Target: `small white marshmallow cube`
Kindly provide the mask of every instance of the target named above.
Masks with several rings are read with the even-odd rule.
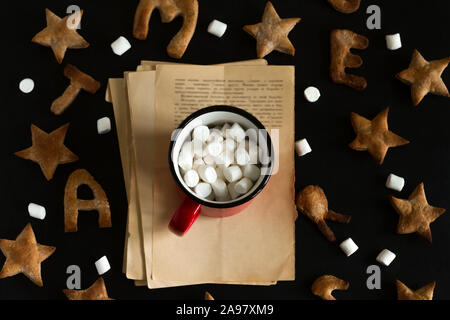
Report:
[[[217,174],[214,167],[213,167],[209,165],[200,165],[197,169],[199,177],[204,181],[208,183],[213,183],[215,182],[217,178]]]
[[[96,268],[99,275],[103,275],[104,274],[111,269],[109,262],[106,256],[104,256],[95,262],[95,264]]]
[[[191,156],[192,154],[187,153],[189,152],[183,152],[183,151],[179,153],[178,162],[179,167],[183,169],[185,172],[193,168],[193,159]]]
[[[206,142],[210,134],[210,131],[208,127],[204,125],[202,125],[195,128],[194,129],[192,133],[192,137],[193,139],[197,139],[203,142]]]
[[[235,182],[241,179],[242,177],[242,172],[240,167],[235,165],[233,165],[228,167],[223,170],[223,174],[227,181],[230,182]]]
[[[220,179],[218,179],[213,183],[211,185],[215,195],[215,198],[220,201],[226,201],[226,198],[229,197],[227,186],[227,185],[224,180]]]
[[[245,138],[245,131],[238,123],[234,123],[231,127],[231,128],[227,130],[227,134],[238,142],[238,143],[244,140]]]
[[[404,178],[397,176],[393,174],[390,174],[387,179],[386,183],[386,187],[390,189],[395,190],[401,192],[405,184],[405,182]]]
[[[391,50],[396,50],[402,47],[400,34],[399,33],[395,33],[397,34],[386,35],[386,44],[388,49]]]
[[[19,86],[20,91],[24,93],[29,93],[32,91],[33,91],[35,85],[33,80],[29,78],[27,78],[20,81]]]
[[[317,101],[320,97],[321,95],[319,89],[315,88],[317,87],[310,86],[304,90],[304,96],[307,101],[313,103]]]
[[[105,134],[111,131],[111,122],[109,118],[108,117],[104,117],[102,118],[97,120],[97,128],[98,134]]]
[[[196,186],[199,182],[200,179],[198,174],[197,171],[190,169],[192,170],[188,170],[184,175],[184,180],[187,186],[192,188]]]
[[[123,55],[123,54],[131,48],[131,44],[130,43],[125,37],[121,36],[111,44],[111,47],[114,53],[119,56]]]
[[[197,184],[194,189],[195,193],[201,198],[206,198],[211,195],[212,191],[212,188],[210,184],[209,183],[201,182]]]
[[[224,151],[229,152],[234,152],[236,148],[236,143],[233,139],[229,138],[226,138],[223,142],[223,147]]]
[[[376,259],[377,262],[386,266],[389,266],[391,263],[396,257],[396,256],[394,253],[387,249],[383,249],[378,255]]]
[[[236,192],[235,188],[236,182],[231,182],[233,183],[229,183],[228,186],[229,196],[230,194],[231,199],[233,199],[233,200],[239,197],[240,195],[240,194]]]
[[[259,167],[255,165],[250,163],[251,164],[248,164],[244,167],[243,172],[244,177],[248,178],[254,182],[258,180],[261,174],[261,171]]]
[[[36,218],[42,220],[45,218],[46,214],[46,210],[44,207],[37,204],[31,203],[29,203],[28,208],[29,215],[34,218]]]
[[[217,176],[217,179],[220,179],[225,180],[225,178],[223,174],[223,169],[226,167],[222,164],[217,164],[215,168]]]
[[[217,20],[213,20],[208,26],[207,31],[212,34],[220,38],[225,33],[227,28],[227,24]]]
[[[250,156],[246,150],[245,148],[238,148],[236,151],[235,155],[236,159],[236,163],[241,166],[244,166],[250,162]]]
[[[349,239],[344,240],[340,245],[341,250],[345,253],[347,257],[348,257],[358,250],[358,247],[351,238],[347,238]]]
[[[219,156],[222,152],[223,148],[223,146],[222,142],[221,142],[214,140],[206,144],[206,149],[209,155],[215,157]]]
[[[215,163],[218,165],[222,165],[225,167],[229,167],[234,161],[234,152],[230,152],[225,150],[217,157],[216,156]]]
[[[222,135],[222,136],[226,138],[226,137],[230,137],[226,134],[228,134],[228,130],[232,127],[231,126],[229,123],[225,123],[222,127],[221,129]]]
[[[301,139],[303,140],[296,141],[295,144],[295,148],[298,155],[299,156],[303,156],[311,152],[312,150],[307,140],[305,139]]]
[[[242,194],[246,194],[250,189],[253,185],[253,182],[248,178],[245,177],[236,183],[236,184],[234,188],[237,193]]]

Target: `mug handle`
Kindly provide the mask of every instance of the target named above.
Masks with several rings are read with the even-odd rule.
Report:
[[[178,208],[175,212],[168,226],[171,231],[180,236],[184,235],[190,228],[201,213],[201,205],[196,202],[188,197],[185,197]]]

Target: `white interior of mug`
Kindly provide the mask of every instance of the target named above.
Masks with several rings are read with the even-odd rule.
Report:
[[[172,161],[177,178],[180,182],[195,198],[199,198],[192,189],[185,184],[182,174],[178,165],[178,157],[182,146],[185,141],[190,141],[192,131],[197,127],[204,124],[210,128],[217,126],[221,126],[226,123],[232,124],[237,122],[244,130],[253,129],[256,135],[250,136],[249,139],[257,142],[263,153],[267,155],[270,154],[268,147],[266,136],[258,133],[260,129],[257,125],[247,118],[239,114],[228,111],[212,111],[201,115],[189,122],[185,127],[178,131],[178,135],[172,149]],[[258,180],[254,184],[252,188],[245,194],[235,199],[227,201],[214,201],[203,198],[200,199],[207,203],[224,204],[231,204],[244,198],[249,194],[255,191],[261,184],[266,176],[262,174]],[[257,135],[257,141],[255,140]]]

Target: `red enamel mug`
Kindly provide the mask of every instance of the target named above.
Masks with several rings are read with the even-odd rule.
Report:
[[[234,215],[245,209],[251,202],[263,189],[267,184],[272,173],[274,162],[274,151],[271,139],[266,129],[258,119],[246,111],[232,106],[211,106],[199,110],[187,117],[173,133],[169,149],[169,166],[173,177],[180,191],[184,194],[184,198],[178,208],[175,212],[169,224],[169,229],[176,234],[182,236],[188,231],[200,214],[210,217],[220,218]],[[246,132],[246,138],[257,143],[259,148],[258,157],[261,163],[261,174],[259,178],[247,193],[235,199],[227,201],[217,201],[201,198],[190,188],[185,184],[180,167],[178,165],[178,159],[182,146],[186,141],[190,141],[192,132],[195,128],[201,125],[207,126],[211,128],[224,125],[226,123],[232,124],[237,122]]]

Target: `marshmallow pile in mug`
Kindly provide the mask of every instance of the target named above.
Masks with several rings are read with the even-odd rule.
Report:
[[[184,142],[179,155],[178,162],[184,181],[195,193],[200,198],[222,202],[235,199],[247,193],[259,178],[261,173],[260,162],[261,151],[257,143],[247,137],[244,129],[237,122],[232,125],[226,123],[222,126],[217,126],[213,128],[203,125],[196,127],[192,133],[192,140]]]

